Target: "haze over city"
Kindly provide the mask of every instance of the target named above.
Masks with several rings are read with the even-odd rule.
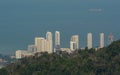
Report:
[[[120,75],[120,0],[0,0],[0,75]]]
[[[119,6],[120,1],[118,0],[113,0],[115,1],[109,0],[99,0],[101,1],[95,0],[34,0],[36,1],[30,0],[22,0],[18,1],[14,0],[1,0],[0,3],[0,10],[1,8],[0,15],[0,53],[7,54],[12,54],[18,49],[27,49],[27,46],[34,43],[34,38],[37,36],[46,36],[44,35],[47,31],[51,31],[52,33],[57,30],[61,32],[61,46],[64,47],[69,47],[69,42],[72,35],[77,34],[79,35],[80,43],[80,47],[85,47],[87,43],[87,33],[91,32],[92,33],[93,33],[93,44],[95,47],[97,43],[98,45],[99,39],[99,33],[105,33],[105,44],[107,44],[107,38],[110,33],[112,33],[115,37],[115,39],[119,39],[120,37],[120,30],[119,32],[120,24],[120,8],[119,10],[120,4]],[[54,34],[53,33],[53,38],[54,38]]]

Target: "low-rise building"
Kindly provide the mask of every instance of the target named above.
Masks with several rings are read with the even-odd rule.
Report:
[[[65,51],[69,53],[73,52],[69,49],[71,48],[61,48],[61,51]]]
[[[20,59],[26,57],[34,55],[34,54],[29,52],[25,50],[17,50],[15,56],[16,54],[16,59]]]

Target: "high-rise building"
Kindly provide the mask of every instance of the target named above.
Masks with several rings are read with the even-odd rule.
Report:
[[[47,50],[50,54],[51,53],[53,52],[53,46],[52,37],[52,33],[51,32],[47,32],[46,34],[46,38]]]
[[[77,43],[76,42],[70,41],[70,50],[73,51],[77,49]]]
[[[103,48],[104,46],[104,33],[101,33],[100,36],[100,48]]]
[[[55,33],[55,46],[60,45],[60,33],[61,32],[57,31]]]
[[[42,37],[36,37],[35,40],[35,45],[37,48],[37,52],[45,52],[46,46],[46,39]]]
[[[114,35],[113,34],[109,34],[108,39],[108,44],[111,44],[114,40]]]
[[[71,37],[71,41],[77,44],[76,45],[75,47],[77,47],[74,49],[79,49],[79,36],[78,35],[74,35]]]
[[[55,33],[55,47],[54,52],[56,52],[60,51],[60,33],[61,32],[57,31]]]
[[[87,38],[87,45],[88,49],[91,49],[92,47],[92,33],[88,33]]]
[[[40,37],[36,37],[35,40],[35,45],[37,49],[37,52],[40,52],[40,42],[41,38]]]
[[[73,35],[71,38],[70,45],[70,49],[73,51],[77,49],[79,49],[79,36],[77,35]]]

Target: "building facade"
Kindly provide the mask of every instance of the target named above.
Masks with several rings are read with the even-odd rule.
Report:
[[[28,52],[32,53],[36,53],[37,51],[37,47],[34,45],[28,45],[28,50],[27,48]]]
[[[77,35],[73,35],[71,38],[71,43],[74,43],[73,46],[74,44],[77,45],[73,47],[76,47],[73,49],[79,49],[79,36]],[[71,45],[72,45],[73,44],[71,44]]]
[[[55,45],[54,52],[59,52],[60,50],[60,33],[61,32],[57,31],[55,33]]]
[[[52,53],[53,51],[53,46],[52,33],[51,32],[47,32],[46,35],[46,44],[48,53]]]
[[[55,33],[55,46],[60,45],[60,33],[61,32],[57,31]]]
[[[70,50],[73,51],[77,49],[77,43],[76,42],[70,41]]]
[[[100,48],[103,48],[104,46],[104,33],[100,33]]]
[[[46,46],[46,39],[42,37],[36,37],[35,40],[35,45],[37,48],[37,52],[45,52]]]
[[[109,34],[108,37],[108,45],[112,43],[114,40],[114,35],[113,34]]]
[[[91,49],[92,47],[92,33],[88,33],[87,38],[87,45],[88,49]]]

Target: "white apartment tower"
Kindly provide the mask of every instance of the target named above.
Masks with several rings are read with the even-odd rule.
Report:
[[[108,44],[110,45],[114,40],[114,35],[113,34],[109,34],[108,39]]]
[[[60,33],[61,32],[57,31],[55,33],[55,45],[54,52],[59,52],[60,50]]]
[[[76,50],[77,46],[76,42],[70,41],[70,50],[72,51]]]
[[[104,33],[100,33],[100,48],[103,48],[104,46]]]
[[[55,46],[59,46],[58,45],[60,46],[60,33],[61,32],[57,31],[55,33]]]
[[[51,32],[47,32],[46,35],[46,44],[48,53],[52,53],[53,51],[53,46],[52,37],[52,33]]]
[[[46,39],[42,37],[36,37],[35,40],[35,45],[37,48],[37,52],[45,52],[46,46]]]
[[[72,50],[75,49],[73,50],[78,49],[79,49],[79,36],[77,35],[73,35],[71,38],[70,45],[70,49]]]
[[[88,49],[91,49],[92,47],[92,33],[88,33],[87,38],[87,45]]]

